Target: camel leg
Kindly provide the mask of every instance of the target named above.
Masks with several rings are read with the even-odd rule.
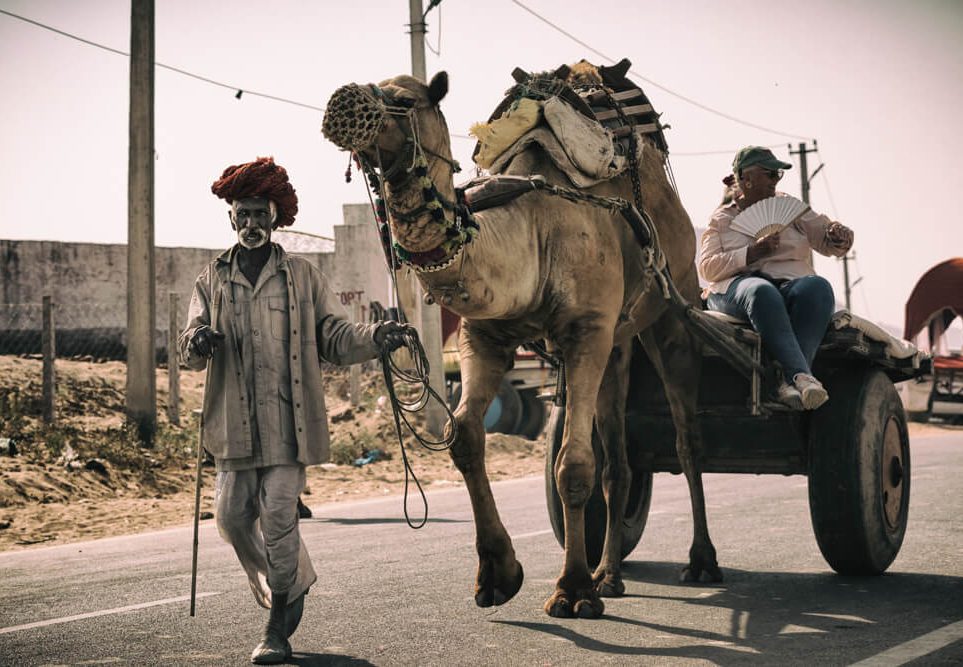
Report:
[[[677,317],[667,313],[660,318],[653,327],[640,334],[645,349],[662,380],[676,429],[676,448],[680,463],[688,483],[693,517],[693,540],[689,553],[689,562],[680,575],[681,582],[722,582],[722,574],[716,559],[716,552],[709,536],[701,474],[696,462],[702,450],[701,433],[696,412],[701,358],[695,343]]]
[[[606,501],[607,517],[605,538],[600,562],[593,576],[596,590],[601,597],[620,597],[625,589],[621,574],[622,523],[631,477],[625,444],[625,415],[631,345],[631,341],[624,345],[614,347],[610,355],[599,392],[596,408],[596,424],[600,434],[603,454],[602,471],[602,489]]]
[[[481,607],[504,604],[517,593],[523,581],[522,565],[517,561],[510,537],[499,516],[485,466],[485,434],[483,422],[484,415],[512,361],[515,346],[508,349],[496,344],[477,332],[473,333],[463,319],[459,341],[462,382],[461,399],[454,413],[457,432],[457,436],[449,451],[453,463],[463,476],[470,498],[476,530],[476,549],[479,559],[475,590],[475,603]]]
[[[567,396],[564,432],[554,471],[557,487],[562,504],[565,536],[563,569],[556,583],[556,590],[544,604],[545,612],[554,617],[570,617],[599,618],[604,610],[604,604],[596,591],[588,565],[585,547],[584,508],[593,490],[595,475],[595,459],[592,447],[592,427],[596,401],[603,372],[612,343],[612,329],[592,324],[579,326],[580,332],[562,343],[561,347],[564,351]]]

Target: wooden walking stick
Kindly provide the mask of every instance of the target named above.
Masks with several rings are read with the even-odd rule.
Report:
[[[190,616],[195,617],[197,568],[199,539],[199,525],[200,503],[202,480],[202,469],[204,454],[204,413],[203,409],[210,386],[212,359],[209,359],[206,366],[206,374],[204,388],[204,399],[202,399],[202,408],[193,412],[198,415],[199,428],[196,467],[195,496],[193,524],[193,541],[191,587],[190,608]],[[210,321],[212,330],[217,325],[221,300],[220,288],[213,296],[212,316]],[[213,278],[214,268],[212,263],[209,269],[209,291],[213,294]]]
[[[202,484],[202,467],[204,454],[203,441],[204,421],[202,409],[193,411],[198,415],[199,428],[196,467],[195,496],[193,524],[193,542],[190,611],[190,616],[195,617],[196,586],[197,574],[199,522],[201,488]]]

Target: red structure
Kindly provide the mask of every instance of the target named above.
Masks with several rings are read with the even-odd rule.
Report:
[[[931,348],[956,317],[963,317],[963,257],[947,260],[931,268],[919,279],[906,304],[905,317],[904,339],[911,340],[925,328],[929,330]]]

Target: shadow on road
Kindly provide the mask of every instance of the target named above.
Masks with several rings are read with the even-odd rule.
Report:
[[[406,519],[402,517],[370,517],[358,518],[336,517],[321,517],[309,519],[301,519],[300,522],[305,524],[316,523],[330,523],[342,525],[394,524],[405,523]],[[467,523],[467,520],[463,520],[439,518],[429,518],[427,523]]]
[[[304,667],[375,667],[374,664],[366,660],[349,656],[328,654],[304,653],[295,652],[289,660],[285,664],[298,665]]]
[[[582,649],[615,655],[684,657],[722,664],[769,664],[793,655],[805,662],[805,656],[817,656],[826,650],[829,634],[837,648],[854,647],[860,660],[959,620],[963,614],[963,577],[893,572],[875,577],[844,577],[831,572],[817,573],[754,572],[724,568],[724,584],[678,584],[680,563],[627,562],[622,565],[625,582],[638,582],[647,585],[620,599],[606,599],[606,615],[599,621],[538,622],[499,620],[492,621],[564,638]],[[717,622],[711,631],[694,628],[695,623],[679,622],[679,618],[717,618],[721,608],[728,616],[728,628],[721,632]],[[638,642],[628,644],[612,643],[611,637],[626,635],[613,630],[612,623],[639,627]],[[640,619],[620,615],[630,608],[635,611],[651,610]],[[646,637],[659,636],[658,646],[646,646]],[[672,643],[684,642],[686,646],[665,646],[667,635]],[[906,617],[906,609],[915,610],[911,618]]]

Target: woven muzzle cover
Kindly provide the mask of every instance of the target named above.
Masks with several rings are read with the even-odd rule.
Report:
[[[342,149],[357,152],[363,151],[372,145],[383,128],[387,115],[385,102],[373,93],[369,87],[351,83],[338,88],[328,102],[322,124],[322,135]]]

